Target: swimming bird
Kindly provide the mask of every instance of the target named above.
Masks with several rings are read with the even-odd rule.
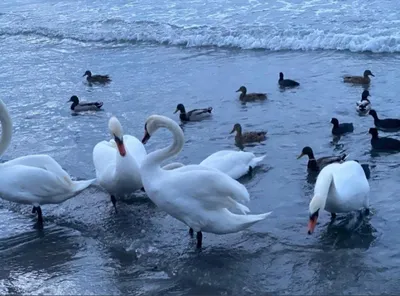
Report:
[[[179,116],[181,121],[199,121],[209,117],[213,114],[211,113],[213,108],[211,107],[200,109],[194,109],[188,112],[187,113],[183,104],[178,104],[174,113],[174,114],[180,111],[180,115]]]
[[[140,172],[140,167],[147,154],[146,150],[142,143],[136,137],[129,135],[124,135],[122,127],[118,119],[114,116],[109,119],[108,127],[113,139],[109,141],[102,141],[95,145],[93,152],[93,162],[95,167],[97,179],[100,185],[110,194],[110,198],[116,211],[116,197],[121,196],[130,195],[143,187]]]
[[[279,74],[279,78],[278,82],[281,87],[295,87],[300,85],[299,83],[293,80],[289,79],[284,79],[284,75],[281,71]]]
[[[247,89],[245,86],[241,86],[236,92],[241,92],[239,99],[242,101],[248,101],[263,100],[267,99],[267,95],[264,93],[247,93]]]
[[[43,223],[43,219],[41,206],[48,204],[59,204],[71,198],[91,185],[96,179],[80,181],[73,181],[67,172],[49,155],[40,154],[38,155],[30,155],[17,158],[4,163],[0,164],[0,173],[2,177],[0,180],[0,198],[12,202],[16,203],[33,205],[32,213],[37,213],[38,217],[38,223],[41,227]],[[0,98],[0,119],[2,130],[0,144],[0,156],[6,151],[11,141],[12,135],[12,120],[4,103]]]
[[[308,161],[307,168],[313,171],[319,171],[329,164],[337,162],[341,162],[345,160],[347,156],[348,155],[344,154],[337,156],[327,156],[316,159],[315,159],[313,151],[311,147],[307,146],[302,149],[302,150],[301,154],[296,158],[299,159],[305,155],[307,155],[309,159]]]
[[[365,70],[363,74],[363,76],[346,76],[343,78],[344,82],[348,83],[359,84],[369,84],[371,80],[370,80],[369,76],[371,76],[375,77],[370,70]]]
[[[374,124],[377,129],[388,132],[398,131],[400,128],[400,119],[386,118],[388,119],[379,119],[377,113],[374,109],[369,110],[369,114],[374,118]]]
[[[70,109],[75,112],[92,111],[99,111],[103,105],[103,102],[89,102],[85,103],[79,102],[79,98],[75,95],[70,97],[70,100],[66,103],[72,102]]]
[[[184,143],[183,131],[175,121],[164,116],[152,115],[145,122],[145,134],[141,142],[145,143],[161,128],[167,128],[173,135],[173,143],[167,147],[155,151],[148,154],[141,167],[141,174],[144,187],[150,199],[162,210],[188,226],[196,232],[197,248],[201,248],[202,244],[203,232],[218,234],[234,233],[243,230],[264,219],[272,212],[256,215],[245,214],[250,210],[240,202],[249,202],[249,194],[246,188],[240,183],[218,170],[199,165],[188,165],[172,170],[163,170],[159,165],[164,161],[179,154],[183,147]],[[235,214],[228,210],[232,208],[239,210],[243,214]]]
[[[370,95],[369,91],[368,90],[364,90],[360,101],[356,102],[356,108],[357,112],[361,115],[367,115],[370,110],[371,110],[371,104],[368,98]]]
[[[342,135],[346,133],[349,133],[354,131],[353,123],[343,123],[339,124],[339,122],[337,118],[332,118],[331,121],[332,125],[333,123],[332,134],[338,136]]]
[[[379,137],[378,130],[375,128],[370,128],[368,133],[372,135],[371,141],[371,145],[375,150],[390,151],[400,151],[400,140],[394,139],[395,138],[383,137]]]
[[[331,213],[332,218],[335,218],[337,213],[347,213],[353,211],[359,210],[364,208],[367,215],[369,212],[369,195],[370,187],[362,166],[357,161],[346,161],[342,163],[333,163],[322,169],[318,176],[314,189],[314,195],[309,205],[309,214],[308,235],[314,231],[319,215],[320,210],[324,210]]]
[[[236,130],[235,141],[236,143],[240,145],[245,143],[258,142],[264,141],[266,138],[266,133],[268,132],[262,131],[254,132],[256,131],[242,133],[242,128],[240,124],[236,123],[233,128],[230,134],[234,133]]]
[[[87,70],[82,77],[87,76],[87,78],[86,78],[89,83],[93,83],[104,84],[110,83],[112,81],[109,75],[92,75],[91,71]]]

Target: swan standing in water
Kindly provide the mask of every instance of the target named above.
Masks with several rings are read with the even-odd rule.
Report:
[[[38,217],[38,223],[42,225],[43,221],[41,205],[50,204],[59,204],[74,196],[91,185],[96,179],[81,181],[73,181],[67,172],[63,170],[59,164],[54,159],[47,155],[28,155],[0,164],[0,175],[3,176],[0,180],[0,197],[5,200],[22,204],[29,204],[33,205],[32,213],[37,213]],[[12,120],[4,103],[0,98],[0,121],[2,126],[2,130],[0,144],[0,156],[4,153],[10,144],[12,136]]]
[[[309,214],[310,214],[308,230],[308,234],[312,233],[316,225],[320,210],[325,210],[331,213],[333,219],[336,217],[336,213],[345,213],[365,208],[368,215],[369,211],[369,194],[370,188],[363,168],[357,161],[347,161],[343,163],[333,163],[323,168],[319,174],[314,189],[314,196],[309,205]]]
[[[128,135],[123,135],[123,130],[119,120],[115,117],[111,117],[108,124],[109,129],[113,139],[109,141],[101,141],[93,148],[93,160],[96,171],[96,176],[99,183],[110,195],[113,205],[116,211],[116,196],[128,195],[142,188],[142,184],[140,172],[140,166],[147,155],[147,153],[142,143],[136,137]]]
[[[161,162],[176,155],[182,150],[184,143],[184,137],[183,132],[176,122],[164,116],[152,115],[147,120],[145,126],[145,133],[142,142],[146,143],[153,134],[160,128],[167,128],[173,135],[173,143],[167,147],[148,154],[141,167],[141,174],[144,187],[150,199],[161,209],[173,217],[187,225],[197,233],[197,249],[202,247],[202,232],[208,232],[216,234],[224,234],[237,232],[249,227],[257,222],[265,219],[272,212],[256,215],[246,215],[250,210],[239,202],[248,202],[250,198],[247,189],[240,183],[218,170],[199,165],[189,165],[171,170],[165,170],[160,167]],[[228,208],[235,208],[242,212],[242,216],[229,211]]]

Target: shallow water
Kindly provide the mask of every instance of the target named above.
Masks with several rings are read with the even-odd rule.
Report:
[[[2,96],[13,118],[14,133],[12,142],[2,161],[33,153],[46,153],[52,156],[74,177],[87,179],[95,176],[91,151],[97,142],[108,138],[107,121],[112,114],[118,116],[126,133],[142,138],[145,119],[151,114],[162,114],[179,120],[173,112],[178,103],[184,103],[188,109],[212,106],[214,115],[209,121],[184,124],[185,148],[173,162],[198,163],[210,154],[221,149],[236,149],[233,136],[229,135],[234,123],[240,122],[245,130],[268,130],[268,141],[244,150],[268,155],[253,177],[241,179],[251,194],[250,209],[256,213],[274,211],[267,219],[240,233],[221,236],[205,233],[202,252],[195,251],[195,242],[187,236],[187,227],[159,210],[141,192],[131,199],[119,200],[119,213],[115,214],[108,196],[99,188],[93,187],[59,206],[43,206],[45,228],[42,232],[33,228],[35,220],[30,207],[0,201],[0,261],[0,293],[27,294],[109,294],[161,295],[321,294],[395,294],[398,290],[396,275],[400,270],[397,232],[398,216],[398,154],[371,154],[368,131],[373,124],[372,117],[359,117],[355,111],[355,103],[361,96],[362,88],[343,84],[340,78],[346,74],[361,74],[367,67],[375,74],[370,89],[372,105],[382,117],[398,117],[399,65],[397,26],[400,16],[389,1],[367,3],[359,1],[274,1],[264,4],[254,1],[226,1],[212,2],[186,1],[145,4],[131,1],[115,1],[105,4],[101,1],[3,1],[0,5],[0,46]],[[357,214],[342,216],[331,226],[328,213],[323,213],[314,234],[307,237],[308,204],[313,188],[312,178],[307,176],[305,159],[295,160],[305,145],[311,146],[317,156],[346,153],[371,167],[371,217],[360,221]],[[105,111],[76,116],[70,116],[68,100],[74,94],[86,101],[103,100]],[[355,124],[355,132],[332,144],[330,117]],[[263,103],[240,104],[234,91],[245,84],[249,91],[267,92],[269,99]],[[81,75],[87,70],[112,76],[113,82],[107,87],[91,87],[83,83]],[[276,86],[279,71],[302,83],[298,89],[282,91]],[[167,144],[171,137],[164,130],[152,138],[146,148],[151,151]],[[385,20],[380,20],[379,14],[385,14]]]

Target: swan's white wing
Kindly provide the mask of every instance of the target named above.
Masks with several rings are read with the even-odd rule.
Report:
[[[30,155],[17,158],[9,161],[3,164],[8,166],[21,165],[30,166],[39,168],[47,170],[63,178],[69,182],[71,182],[70,176],[66,171],[62,169],[58,162],[48,155],[40,154],[36,155]]]
[[[116,157],[117,149],[115,142],[113,140],[109,142],[105,141],[102,141],[97,144],[96,145],[93,150],[93,162],[96,170],[96,174],[98,178],[105,174],[108,169],[111,165],[115,165],[116,161]]]
[[[237,179],[247,173],[251,162],[255,157],[254,153],[240,151],[226,150],[222,150],[210,155],[199,164],[201,165],[214,168],[219,170],[227,174],[232,178]]]
[[[183,195],[187,198],[193,198],[202,204],[203,207],[211,209],[227,208],[236,207],[241,208],[235,201],[240,202],[248,202],[250,198],[248,191],[243,185],[220,171],[198,165],[188,165],[168,172],[166,181],[170,188],[179,188],[179,194]]]
[[[73,193],[73,188],[72,184],[63,178],[47,170],[31,166],[17,165],[6,165],[1,168],[1,173],[8,177],[6,178],[0,178],[0,192],[2,197],[7,200],[24,203],[59,203],[58,198],[64,199],[65,196]]]
[[[140,166],[143,161],[146,157],[147,156],[147,152],[144,146],[141,141],[139,141],[136,137],[129,135],[124,135],[124,141],[125,145],[129,152],[134,158],[138,164]]]

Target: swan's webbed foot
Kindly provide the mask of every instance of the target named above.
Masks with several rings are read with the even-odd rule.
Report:
[[[116,213],[118,212],[116,206],[116,199],[114,195],[110,195],[112,196],[110,198],[113,205],[115,209]]]
[[[191,229],[190,227],[189,232],[190,237],[192,237],[193,239],[194,232],[192,228]]]
[[[196,236],[197,240],[197,244],[196,246],[199,250],[202,246],[202,238],[203,236],[201,231],[200,231],[196,233],[198,234]]]
[[[331,213],[331,220],[332,220],[336,219],[337,215],[336,213]]]

